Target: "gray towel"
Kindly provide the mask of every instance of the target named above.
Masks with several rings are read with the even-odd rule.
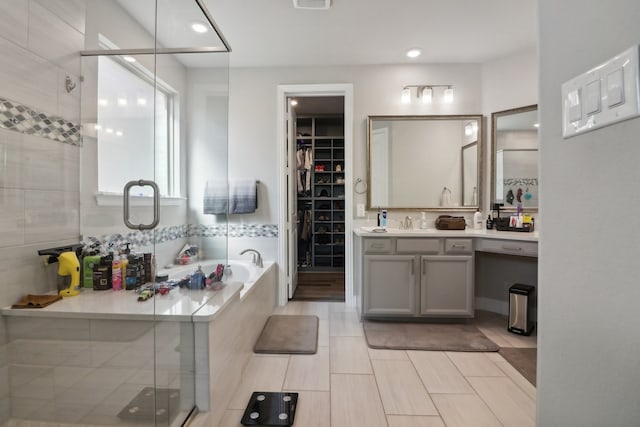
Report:
[[[255,212],[257,208],[257,180],[250,178],[244,179],[232,179],[228,182],[216,181],[207,182],[205,185],[205,190],[203,206],[203,214],[242,214]]]
[[[229,212],[233,214],[237,214],[252,213],[256,211],[257,207],[257,184],[256,179],[246,178],[244,179],[233,179],[229,181]]]
[[[213,181],[211,182],[207,181],[205,185],[203,208],[203,214],[227,214],[228,210],[228,189],[226,181]]]

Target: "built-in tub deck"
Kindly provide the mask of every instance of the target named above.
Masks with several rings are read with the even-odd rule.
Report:
[[[127,426],[132,422],[118,417],[124,405],[146,388],[179,390],[179,414],[174,420],[178,425],[195,405],[212,425],[216,424],[239,382],[256,340],[276,304],[277,288],[277,265],[273,262],[265,262],[264,268],[255,268],[249,263],[243,267],[241,262],[231,264],[233,272],[226,281],[226,286],[219,290],[194,290],[175,288],[166,295],[156,295],[148,300],[138,302],[135,291],[95,291],[84,288],[79,296],[65,298],[41,309],[2,309],[9,337],[7,356],[10,376],[16,378],[11,391],[21,398],[13,401],[11,409],[12,417],[19,420],[44,421],[63,423],[95,424],[98,415],[102,425]],[[185,272],[194,271],[198,264],[176,268],[169,278],[184,277]],[[61,381],[61,372],[79,372],[75,382]],[[105,397],[110,393],[117,395],[119,404],[115,405]],[[63,411],[67,404],[73,406],[73,411]]]

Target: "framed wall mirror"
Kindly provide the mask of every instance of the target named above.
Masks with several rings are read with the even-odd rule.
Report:
[[[516,209],[519,203],[526,212],[537,212],[539,196],[538,159],[538,113],[537,104],[524,107],[492,113],[492,168],[491,201],[504,204],[502,208],[507,211]]]
[[[367,209],[383,208],[388,209],[407,209],[431,211],[474,211],[480,206],[482,198],[482,115],[434,115],[430,116],[368,116],[367,160],[368,164]]]

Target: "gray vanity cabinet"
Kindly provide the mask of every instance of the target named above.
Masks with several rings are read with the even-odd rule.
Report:
[[[440,316],[473,317],[473,259],[472,255],[462,256],[458,255],[452,256],[441,256],[420,256],[421,269],[420,290],[420,315],[427,316]]]
[[[365,288],[363,306],[365,315],[404,316],[414,316],[416,309],[416,282],[415,267],[416,261],[415,256],[405,255],[365,255],[363,264]]]
[[[367,317],[473,317],[474,279],[473,245],[471,239],[417,238],[381,238],[362,238],[362,284],[356,288],[362,288],[362,316]]]

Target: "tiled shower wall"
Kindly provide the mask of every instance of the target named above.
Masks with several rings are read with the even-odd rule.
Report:
[[[38,249],[78,242],[79,236],[79,147],[39,136],[23,134],[12,130],[0,129],[0,307],[10,305],[26,293],[43,293],[56,283],[54,268],[45,268],[37,254]],[[79,123],[80,113],[80,97],[78,88],[68,94],[65,88],[66,77],[79,86],[80,64],[79,51],[83,49],[84,37],[84,0],[0,0],[0,97],[49,116],[62,117],[68,122]],[[10,417],[9,377],[7,363],[7,334],[5,322],[0,317],[0,425]]]

